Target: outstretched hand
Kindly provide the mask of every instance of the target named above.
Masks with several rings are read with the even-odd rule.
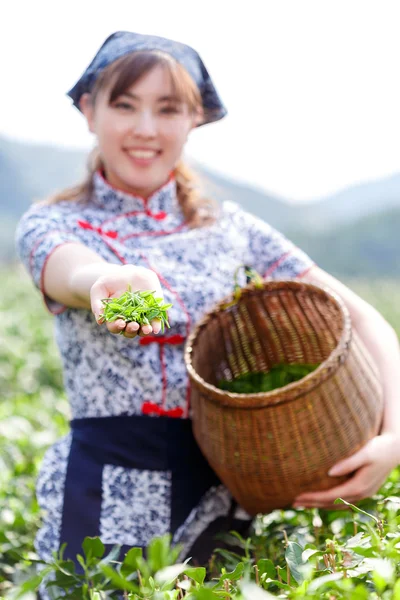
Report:
[[[91,308],[98,324],[100,325],[105,322],[102,316],[104,307],[102,301],[107,298],[118,298],[127,291],[129,284],[133,291],[151,290],[156,292],[156,296],[162,298],[163,295],[160,282],[155,272],[149,269],[132,265],[122,265],[119,271],[101,276],[96,281],[91,288],[90,292]],[[153,320],[149,326],[144,324],[141,326],[135,322],[126,323],[125,319],[118,319],[115,321],[106,323],[107,330],[114,334],[121,334],[128,338],[133,338],[139,335],[147,335],[151,333],[158,334],[161,329],[161,321],[157,319]]]
[[[329,475],[334,476],[348,475],[354,472],[353,476],[345,482],[328,490],[319,492],[304,492],[295,499],[293,507],[297,508],[301,507],[306,508],[315,507],[329,509],[339,509],[333,502],[339,497],[351,503],[355,503],[376,493],[392,470],[400,463],[400,439],[398,435],[388,432],[373,438],[362,448],[358,452],[334,465],[329,471]]]

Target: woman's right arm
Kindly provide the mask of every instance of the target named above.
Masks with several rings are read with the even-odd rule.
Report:
[[[108,263],[97,254],[83,244],[70,242],[62,245],[55,249],[49,257],[44,268],[43,279],[43,285],[46,295],[63,305],[74,308],[91,308],[90,295],[90,290],[92,286],[99,277],[120,268],[120,266]]]
[[[91,309],[99,323],[101,323],[102,299],[110,297],[117,297],[123,294],[130,284],[134,291],[151,289],[157,292],[157,296],[162,296],[162,291],[157,275],[149,269],[130,264],[122,265],[108,263],[91,249],[82,244],[71,242],[62,245],[55,249],[49,257],[44,269],[43,278],[43,291],[49,297],[59,303],[72,308],[84,308]],[[111,333],[119,333],[123,332],[126,337],[135,337],[140,329],[136,323],[126,324],[124,320],[120,319],[114,322],[105,324]],[[147,334],[152,332],[159,333],[161,325],[158,320],[152,322],[152,327],[144,325],[139,333]]]
[[[48,310],[53,314],[59,314],[68,307],[75,308],[91,309],[100,325],[99,317],[103,307],[102,299],[121,296],[131,286],[133,291],[142,290],[155,290],[158,296],[163,296],[159,280],[155,272],[143,267],[108,263],[102,257],[85,245],[71,228],[65,218],[68,214],[63,206],[56,205],[34,205],[21,217],[16,230],[16,247],[18,256],[30,275],[34,284],[41,292]],[[160,321],[153,321],[152,327],[144,325],[139,332],[139,326],[134,323],[127,324],[120,319],[112,323],[106,323],[107,328],[113,333],[123,333],[128,337],[134,337],[138,332],[143,334],[160,331]]]

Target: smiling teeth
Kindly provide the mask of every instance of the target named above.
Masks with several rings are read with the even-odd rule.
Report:
[[[127,152],[129,155],[135,158],[139,158],[148,159],[153,158],[157,155],[157,151],[144,151],[136,150],[134,151],[132,150]]]

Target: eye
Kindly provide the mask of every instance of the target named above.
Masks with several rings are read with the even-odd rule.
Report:
[[[116,102],[114,105],[115,108],[125,110],[134,110],[134,107],[131,105],[125,102],[119,101],[121,102]]]
[[[179,113],[179,111],[177,107],[176,107],[170,106],[172,107],[165,107],[161,109],[161,112],[164,114],[175,114]]]

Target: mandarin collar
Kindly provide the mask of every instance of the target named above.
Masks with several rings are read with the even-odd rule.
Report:
[[[177,196],[176,180],[173,176],[162,186],[155,191],[146,199],[120,190],[110,185],[105,179],[100,171],[96,171],[93,176],[93,185],[92,202],[98,206],[116,213],[127,213],[133,211],[144,212],[152,216],[160,217],[176,211],[179,207]]]

